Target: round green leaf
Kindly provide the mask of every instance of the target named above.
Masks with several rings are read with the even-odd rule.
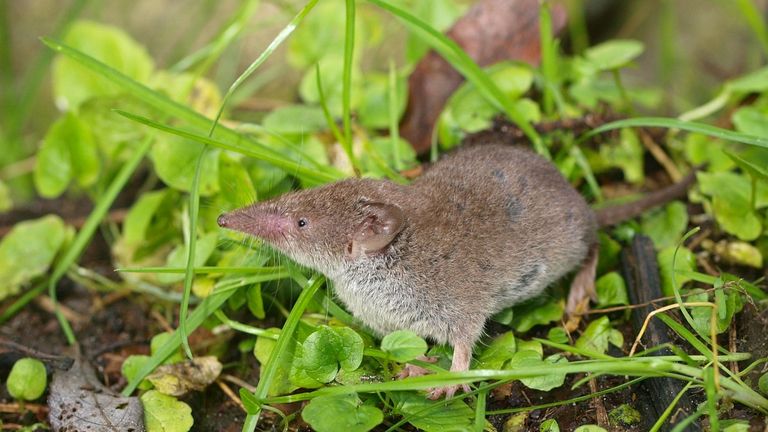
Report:
[[[319,432],[365,432],[372,429],[383,421],[383,412],[374,406],[363,405],[356,393],[349,394],[317,397],[309,402],[302,412],[302,418],[311,425],[313,429]]]
[[[150,357],[146,355],[131,355],[126,358],[121,367],[121,373],[126,380],[130,382],[134,379],[143,366],[149,361]],[[141,390],[147,390],[152,388],[152,384],[146,380],[142,380],[138,387]]]
[[[427,345],[426,341],[413,332],[408,330],[399,330],[386,335],[382,340],[381,345],[381,349],[389,354],[393,360],[400,362],[406,362],[424,354],[427,349]]]
[[[595,425],[582,425],[584,426],[580,426],[573,431],[575,432],[608,432],[607,430],[599,426]]]
[[[623,277],[617,272],[611,272],[604,275],[597,280],[595,284],[598,297],[598,306],[603,307],[613,305],[628,305],[629,301],[626,287]]]
[[[741,108],[734,113],[732,117],[735,129],[739,132],[761,137],[768,137],[768,116],[765,111],[751,106]]]
[[[167,136],[156,142],[150,152],[150,156],[159,177],[168,185],[176,189],[187,192],[191,190],[192,184],[196,169],[198,159],[203,151],[204,145],[194,141],[172,136]],[[219,190],[219,149],[208,149],[203,157],[200,175],[200,182],[199,191],[201,196],[210,196]]]
[[[148,432],[186,432],[190,430],[194,422],[193,418],[191,414],[191,409],[186,403],[182,402],[171,396],[165,395],[155,390],[150,390],[142,395],[140,398],[143,404],[145,425]]]
[[[657,259],[662,285],[662,290],[665,296],[674,296],[673,271],[673,259],[675,255],[676,246],[670,246],[658,252]],[[676,258],[674,262],[674,270],[696,271],[696,258],[692,251],[684,247],[680,247],[677,251]],[[683,276],[674,272],[674,279],[677,284],[677,289],[681,288],[683,284],[691,279]]]
[[[347,371],[352,371],[358,368],[362,362],[363,358],[364,342],[361,336],[356,332],[350,328],[346,327],[333,328],[341,340],[341,349],[338,354],[338,358],[341,368]]]
[[[758,388],[760,392],[768,396],[768,372],[766,372],[759,378],[758,383]]]
[[[58,216],[49,215],[42,218],[18,223],[0,242],[0,296],[0,300],[18,293],[22,286],[34,278],[43,274],[49,267],[67,237],[67,229],[64,223]]]
[[[558,424],[556,420],[554,419],[548,419],[541,423],[539,428],[539,432],[560,432],[560,429]]]
[[[14,364],[8,376],[6,385],[10,395],[16,399],[30,401],[37,399],[42,396],[46,388],[47,382],[47,376],[44,364],[38,360],[33,358],[22,358]]]
[[[644,233],[650,237],[658,250],[665,247],[676,245],[682,236],[688,225],[688,214],[686,205],[679,201],[673,201],[662,208],[654,210],[646,215],[642,218],[641,227]]]
[[[338,354],[342,349],[342,340],[340,336],[329,327],[323,326],[309,336],[304,342],[302,346],[302,355],[301,366],[311,378],[326,383],[332,381],[335,377],[338,370]]]
[[[39,193],[44,197],[51,198],[60,195],[74,178],[82,186],[90,186],[97,180],[100,167],[96,147],[89,129],[74,113],[68,113],[53,124],[47,133],[37,156],[34,173],[34,181]]]

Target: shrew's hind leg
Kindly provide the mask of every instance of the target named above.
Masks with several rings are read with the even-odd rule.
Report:
[[[599,245],[595,242],[590,248],[587,256],[581,268],[575,276],[572,283],[566,307],[566,312],[568,316],[581,315],[585,313],[589,310],[589,299],[597,300],[595,288],[595,278],[598,259]]]
[[[469,370],[472,355],[473,341],[460,341],[453,344],[454,351],[450,371],[461,372]],[[430,389],[428,394],[428,398],[434,400],[438,399],[444,395],[447,399],[453,397],[457,390],[460,388],[465,392],[471,392],[471,388],[466,384],[460,385],[452,385]]]

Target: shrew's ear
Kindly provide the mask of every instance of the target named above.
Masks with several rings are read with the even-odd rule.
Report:
[[[394,205],[382,203],[365,203],[362,209],[364,216],[363,222],[358,226],[353,235],[352,240],[348,246],[347,251],[351,257],[355,258],[367,253],[375,253],[382,250],[391,243],[394,238],[404,228],[404,216],[402,210],[398,207]]]

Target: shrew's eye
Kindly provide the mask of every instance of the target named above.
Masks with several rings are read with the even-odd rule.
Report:
[[[308,224],[307,220],[304,218],[300,218],[297,223],[297,224],[299,228],[303,228],[307,226]]]

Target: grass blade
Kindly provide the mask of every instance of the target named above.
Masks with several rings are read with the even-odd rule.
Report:
[[[197,232],[199,205],[200,199],[199,192],[202,162],[207,149],[204,145],[196,162],[196,166],[191,189],[189,193],[189,213],[187,255],[186,267],[184,275],[183,294],[179,315],[179,324],[180,336],[185,353],[191,360],[193,356],[186,331],[186,323],[192,286],[194,279],[194,272]]]
[[[220,107],[211,126],[209,136],[212,136],[214,131],[217,127],[221,116],[226,106],[228,101],[234,92],[257,68],[261,66],[282,43],[287,39],[297,26],[303,19],[314,7],[318,0],[310,0],[305,6],[280,32],[270,43],[265,49],[248,67],[235,81],[229,88],[223,99]]]
[[[399,8],[384,0],[367,0],[371,3],[391,13],[399,19],[418,37],[437,52],[470,82],[474,85],[487,100],[507,115],[511,121],[517,125],[531,141],[537,152],[550,159],[549,151],[544,145],[539,135],[532,126],[517,110],[513,103],[507,98],[490,78],[456,42],[436,30],[420,19],[404,10]]]
[[[236,40],[246,27],[256,8],[259,4],[259,0],[249,0],[242,3],[238,11],[236,11],[232,19],[221,29],[213,40],[200,49],[184,57],[168,69],[179,74],[199,64],[196,70],[196,75],[201,75],[213,62],[230,44]]]
[[[768,138],[745,134],[701,123],[661,117],[639,117],[637,118],[625,119],[612,122],[602,125],[586,133],[579,138],[579,143],[587,139],[607,131],[628,127],[655,127],[684,130],[690,132],[694,132],[721,139],[761,147],[768,148]]]
[[[63,44],[46,38],[42,38],[43,42],[52,49],[75,60],[80,64],[97,73],[137,98],[167,116],[180,119],[199,129],[209,129],[213,121],[184,105],[170,99],[162,93],[153,90],[86,54]],[[212,141],[206,143],[214,147],[219,147],[263,160],[306,180],[311,184],[317,184],[340,179],[343,175],[331,169],[321,172],[302,168],[299,163],[285,156],[279,152],[249,137],[244,136],[229,128],[219,124],[215,135],[222,141]],[[192,134],[189,138],[202,142],[207,138]]]
[[[235,152],[262,160],[291,173],[310,181],[315,184],[324,183],[340,179],[343,175],[329,171],[323,171],[315,170],[305,167],[294,161],[281,157],[275,157],[273,151],[265,151],[261,148],[255,147],[250,148],[221,141],[177,128],[163,125],[145,117],[140,116],[119,110],[114,110],[119,114],[129,119],[161,131],[196,141],[203,144],[218,148]]]
[[[53,302],[57,318],[67,338],[68,343],[74,344],[76,339],[68,322],[61,312],[56,297],[56,285],[72,264],[75,263],[90,241],[93,235],[119,193],[123,188],[150,148],[153,138],[147,137],[140,144],[129,160],[125,163],[109,185],[104,194],[100,197],[91,213],[71,244],[56,265],[48,282],[49,295]]]
[[[203,266],[201,267],[196,267],[192,269],[195,274],[217,274],[226,273],[249,274],[273,274],[285,271],[285,278],[288,275],[287,270],[280,266],[266,267],[227,267]],[[116,272],[131,273],[185,273],[186,267],[142,267],[140,268],[119,268],[115,269]]]
[[[355,0],[346,0],[345,14],[346,12],[343,68],[342,85],[342,117],[344,136],[343,146],[346,154],[355,170],[359,169],[354,155],[351,126],[351,88],[355,33]]]

